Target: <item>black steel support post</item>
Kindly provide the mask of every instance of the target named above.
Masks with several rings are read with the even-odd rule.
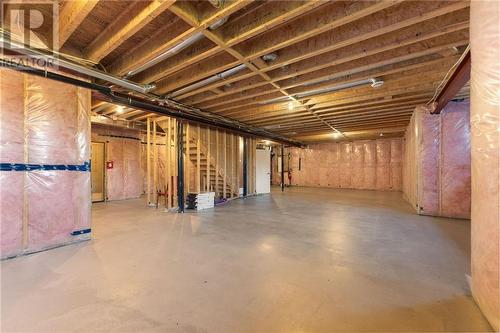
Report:
[[[178,172],[177,185],[178,207],[178,213],[184,213],[184,208],[185,210],[184,204],[185,200],[184,199],[184,135],[183,133],[184,125],[182,121],[177,121],[177,152]]]
[[[248,139],[247,138],[243,138],[243,196],[246,197],[248,193],[248,147],[247,143]]]
[[[281,191],[284,191],[285,184],[284,173],[284,145],[281,145]]]

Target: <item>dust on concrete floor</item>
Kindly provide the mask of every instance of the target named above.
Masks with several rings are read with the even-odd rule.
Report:
[[[293,188],[283,192],[273,190],[272,194],[234,201],[210,211],[180,215],[145,207],[143,199],[95,204],[93,208],[93,241],[83,243],[2,262],[2,331],[49,332],[251,332],[426,331],[469,332],[490,331],[489,326],[470,296],[465,276],[469,271],[469,221],[416,216],[403,200],[400,193],[348,190]]]

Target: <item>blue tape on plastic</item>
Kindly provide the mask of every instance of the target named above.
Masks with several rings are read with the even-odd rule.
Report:
[[[74,236],[80,235],[82,234],[86,234],[91,232],[91,231],[90,227],[89,229],[84,229],[71,232],[71,235]]]
[[[78,171],[86,172],[91,171],[90,162],[85,162],[81,165],[59,165],[37,164],[33,164],[11,163],[0,163],[0,171],[37,171],[41,170],[46,171],[55,170]]]

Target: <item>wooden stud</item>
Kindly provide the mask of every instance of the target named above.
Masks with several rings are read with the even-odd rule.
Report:
[[[168,181],[167,182],[167,209],[170,209],[172,206],[172,182],[171,161],[171,153],[172,149],[171,138],[171,118],[168,118],[167,137],[168,144],[167,145],[166,166],[166,173]]]
[[[226,191],[227,183],[227,138],[227,134],[224,130],[223,135],[223,148],[222,146],[223,152],[223,198],[227,198],[227,189]]]
[[[233,134],[231,134],[231,156],[231,165],[232,163],[231,170],[232,175],[231,180],[231,185],[232,191],[231,196],[232,198],[235,194],[237,190],[235,192],[236,176],[236,159],[237,157],[235,153],[236,143],[235,145],[236,140],[236,136]]]
[[[219,173],[220,175],[219,166],[219,132],[216,128],[215,132],[216,140],[216,149],[215,154],[216,152],[215,161],[215,187],[216,197],[218,197],[220,192],[219,191]]]
[[[207,168],[207,176],[206,191],[209,192],[210,192],[211,182],[210,174],[211,164],[211,160],[210,162],[211,156],[211,138],[210,133],[211,131],[209,127],[207,127],[207,149],[206,147],[207,153],[207,164],[206,162]]]
[[[240,142],[241,138],[240,136],[236,136],[236,179],[237,197],[241,196],[240,195],[240,177],[241,173],[240,152]]]
[[[158,156],[157,135],[157,122],[153,120],[153,192],[153,199],[154,203],[156,203],[158,198],[157,194],[158,190]]]
[[[174,201],[172,206],[175,207],[177,204],[178,200],[177,185],[178,171],[178,167],[177,158],[178,158],[177,151],[177,129],[176,131],[177,125],[177,120],[172,118],[173,145],[172,154],[172,160],[174,164],[173,169],[173,193],[172,197]]]
[[[196,191],[197,193],[201,193],[201,130],[199,125],[197,125],[197,132],[196,149],[197,163],[196,184]]]
[[[167,128],[167,133],[165,133],[165,149],[164,147],[165,155],[165,166],[163,170],[164,187],[163,191],[165,194],[165,208],[167,209],[169,208],[168,204],[169,196],[168,198],[169,181],[170,179],[168,173],[168,166],[169,160],[168,155],[170,151],[170,139],[168,136],[168,130]]]
[[[146,120],[147,125],[146,142],[146,163],[147,167],[146,178],[146,189],[147,201],[149,205],[151,203],[150,196],[151,189],[150,178],[151,167],[150,164],[150,130],[151,132],[150,125],[150,120],[148,117]]]
[[[189,123],[186,123],[185,150],[185,155],[186,165],[185,169],[186,179],[185,190],[186,188],[186,194],[190,192],[190,174],[191,170],[190,169],[191,165],[190,154],[190,141],[189,137],[190,125]],[[186,195],[185,198],[187,197]]]

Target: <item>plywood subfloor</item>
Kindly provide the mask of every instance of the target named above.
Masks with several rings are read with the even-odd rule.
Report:
[[[2,262],[2,332],[20,331],[83,332],[322,332],[371,331],[482,332],[491,330],[470,296],[465,276],[469,269],[469,221],[416,216],[398,193],[363,191],[296,188],[282,193],[234,201],[215,210],[181,215],[169,214],[145,208],[141,200],[94,204],[93,212],[93,241]]]

